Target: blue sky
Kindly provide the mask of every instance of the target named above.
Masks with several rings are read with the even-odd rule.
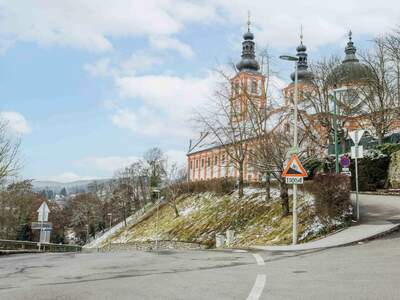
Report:
[[[300,23],[304,28],[304,41],[308,47],[310,60],[326,55],[342,53],[348,29],[352,28],[357,48],[365,48],[371,38],[395,27],[400,19],[400,4],[396,1],[338,1],[321,5],[321,1],[284,1],[278,5],[262,1],[224,1],[220,0],[192,1],[160,0],[137,1],[127,0],[98,2],[93,0],[41,1],[0,0],[0,117],[7,120],[12,134],[21,138],[21,158],[23,162],[21,176],[29,178],[68,181],[80,179],[110,177],[115,170],[140,157],[144,151],[153,146],[160,146],[174,160],[183,161],[189,138],[196,134],[187,122],[195,108],[207,104],[216,76],[211,72],[217,65],[239,60],[242,35],[246,28],[247,10],[251,11],[252,27],[258,47],[267,45],[273,55],[293,52],[298,43]],[[275,69],[280,72],[281,84],[287,80],[292,67],[276,60]]]

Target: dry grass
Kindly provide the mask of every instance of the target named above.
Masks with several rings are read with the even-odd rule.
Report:
[[[254,190],[241,200],[237,199],[236,195],[217,196],[210,193],[205,193],[194,195],[184,195],[179,198],[178,205],[180,216],[176,218],[173,209],[167,205],[159,209],[158,225],[159,239],[195,242],[199,242],[210,246],[214,246],[215,234],[224,233],[228,229],[235,229],[235,237],[234,246],[266,245],[287,244],[291,243],[292,225],[292,215],[282,217],[281,203],[277,197],[265,202],[262,192]],[[112,239],[113,242],[128,242],[154,240],[157,236],[156,223],[156,212],[152,216],[135,225],[118,232]],[[299,236],[302,242],[320,237],[323,231],[316,222],[314,213],[309,201],[299,199]]]

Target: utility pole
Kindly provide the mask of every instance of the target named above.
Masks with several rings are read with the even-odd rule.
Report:
[[[337,175],[339,172],[339,162],[338,143],[338,135],[337,116],[337,107],[336,88],[333,92],[333,102],[334,108],[333,115],[334,129],[334,133],[335,151],[335,171]]]
[[[298,64],[299,58],[296,56],[283,55],[279,57],[284,60],[291,61],[295,61],[295,71],[294,94],[294,109],[293,132],[293,141],[292,154],[297,155],[298,151],[298,139],[297,135],[298,135],[297,129],[298,109]],[[293,245],[297,244],[297,189],[297,185],[293,183],[293,219],[292,224],[293,222],[292,235],[292,243]]]
[[[297,155],[298,151],[297,123],[298,115],[298,109],[297,105],[298,99],[298,64],[296,60],[295,65],[295,81],[294,102],[294,122],[293,126],[294,132],[293,149],[293,153]],[[297,184],[293,184],[293,232],[292,243],[293,245],[297,244],[297,189]]]
[[[160,195],[160,190],[158,189],[154,189],[153,192],[157,193],[157,199],[156,216],[156,234],[155,247],[158,252],[159,233],[158,227],[159,219],[159,213]]]

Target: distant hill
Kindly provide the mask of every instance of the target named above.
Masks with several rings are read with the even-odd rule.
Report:
[[[87,192],[88,190],[88,185],[93,182],[102,183],[106,182],[110,179],[99,179],[97,180],[82,180],[64,183],[63,182],[49,181],[43,181],[35,180],[32,182],[34,190],[39,192],[43,190],[50,190],[57,194],[60,193],[61,189],[65,187],[69,193],[83,192]]]

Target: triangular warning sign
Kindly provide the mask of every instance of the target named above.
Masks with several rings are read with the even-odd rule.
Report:
[[[307,173],[299,160],[296,154],[293,154],[290,159],[282,174],[283,177],[306,177],[308,176]]]

